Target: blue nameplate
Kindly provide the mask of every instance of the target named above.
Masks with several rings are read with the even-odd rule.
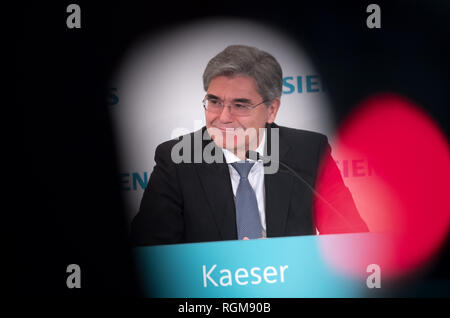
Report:
[[[354,239],[358,241],[370,239],[372,234],[349,234],[276,238],[245,241],[228,241],[143,247],[135,248],[135,253],[138,277],[145,297],[190,298],[224,298],[323,297],[366,297],[368,290],[366,280],[342,274],[331,265],[324,257],[323,252],[319,245],[331,240]]]

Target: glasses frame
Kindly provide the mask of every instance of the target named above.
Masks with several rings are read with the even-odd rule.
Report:
[[[251,105],[244,105],[242,106],[246,108],[250,111],[264,103],[270,100],[263,100],[263,101],[257,104]],[[235,116],[249,116],[247,115],[237,115],[233,113],[232,112],[232,106],[230,105],[225,105],[224,101],[223,101],[219,99],[222,110],[223,112],[224,106],[229,107],[230,114],[234,115]],[[204,111],[208,111],[208,109],[205,104],[207,99],[207,96],[205,96],[202,102],[203,106],[203,108],[206,110]]]

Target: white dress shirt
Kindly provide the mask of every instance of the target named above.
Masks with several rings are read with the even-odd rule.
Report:
[[[262,161],[256,161],[249,159],[247,160],[255,162],[250,171],[248,177],[249,182],[255,193],[257,201],[259,214],[263,231],[263,237],[266,238],[266,229],[265,206],[264,172],[264,169]],[[232,186],[234,196],[235,198],[240,179],[239,173],[232,167],[231,163],[237,162],[242,160],[229,150],[222,148],[224,156],[229,168]],[[261,141],[256,150],[254,150],[264,157],[264,148],[266,140],[265,129]]]

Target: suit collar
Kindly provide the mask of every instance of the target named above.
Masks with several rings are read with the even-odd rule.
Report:
[[[271,141],[274,135],[275,134],[273,129],[277,129],[279,138],[278,142],[279,146],[279,161],[284,161],[290,149],[290,145],[288,143],[283,137],[279,135],[279,132],[280,126],[274,123],[270,124],[266,124],[266,130],[267,134],[266,138],[266,146],[264,152],[264,156],[269,157],[274,154],[273,153],[272,148],[275,144],[276,140]]]
[[[254,150],[262,156],[264,156],[266,147],[267,131],[266,133],[267,128],[263,130],[262,139],[261,138],[259,146]],[[225,159],[228,164],[241,161],[243,160],[238,157],[234,154],[234,153],[227,149],[220,149],[223,151]],[[248,160],[252,161],[251,159]]]

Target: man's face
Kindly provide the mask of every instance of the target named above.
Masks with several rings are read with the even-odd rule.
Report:
[[[245,99],[249,100],[251,105],[255,105],[261,103],[264,99],[257,93],[256,84],[253,78],[245,76],[234,76],[230,77],[224,76],[219,76],[212,79],[208,88],[207,94],[215,96],[224,102],[225,106],[220,114],[205,110],[206,126],[212,138],[219,147],[226,148],[233,152],[239,149],[249,149],[249,143],[256,142],[253,138],[254,134],[245,132],[252,132],[256,131],[256,136],[259,136],[259,129],[264,128],[266,123],[270,123],[274,122],[280,103],[279,99],[274,100],[269,107],[263,104],[259,105],[250,111],[248,116],[240,116],[232,115],[228,106],[232,101]],[[233,138],[234,141],[230,144],[225,142],[227,138],[231,134],[242,136],[243,135],[251,136],[246,138]],[[219,130],[222,134],[221,139],[216,135]]]

